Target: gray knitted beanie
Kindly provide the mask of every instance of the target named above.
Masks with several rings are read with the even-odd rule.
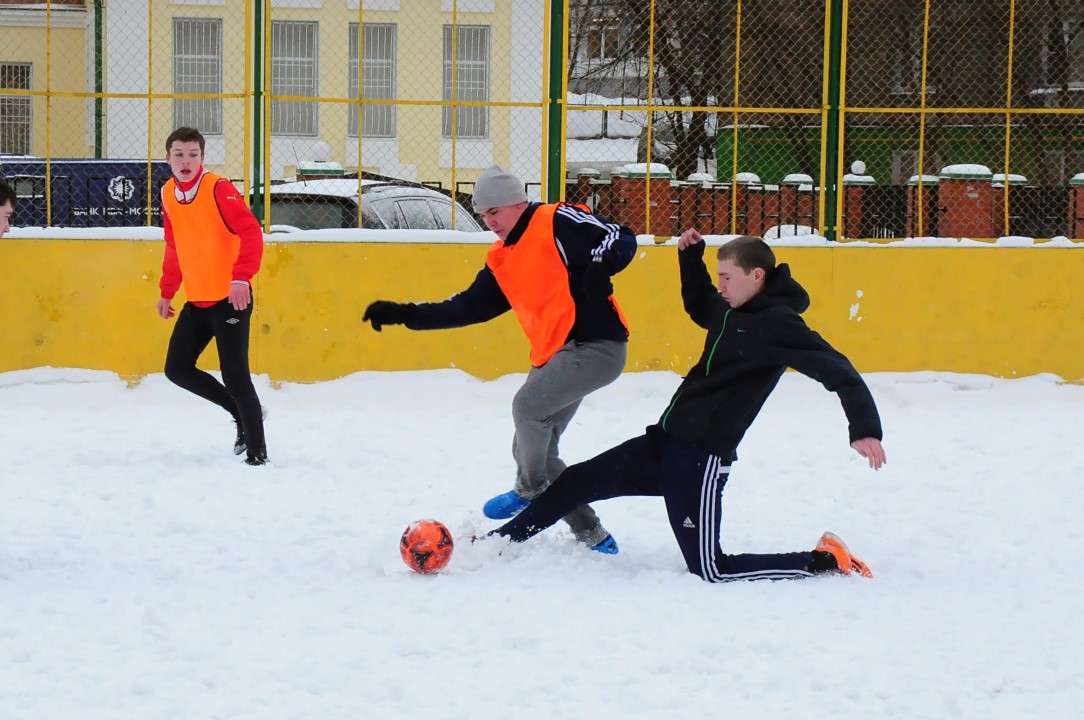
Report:
[[[483,172],[474,186],[473,205],[475,211],[483,211],[487,209],[512,205],[528,201],[523,182],[518,177],[495,164]]]

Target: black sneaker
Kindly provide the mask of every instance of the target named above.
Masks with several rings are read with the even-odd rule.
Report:
[[[233,451],[235,455],[242,455],[247,449],[247,444],[245,434],[242,426],[240,422],[236,420],[236,436]]]
[[[243,462],[246,464],[252,466],[260,466],[268,463],[268,459],[265,453],[250,453]]]
[[[247,443],[245,434],[240,420],[235,417],[236,432],[235,442],[233,448],[234,455],[242,455],[247,449]],[[261,415],[263,420],[267,420],[268,412],[266,407],[261,405]]]

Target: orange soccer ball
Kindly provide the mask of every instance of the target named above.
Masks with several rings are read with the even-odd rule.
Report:
[[[400,542],[401,557],[410,569],[419,573],[436,573],[447,565],[451,557],[454,545],[452,535],[444,524],[431,519],[416,521],[410,524],[403,533]]]

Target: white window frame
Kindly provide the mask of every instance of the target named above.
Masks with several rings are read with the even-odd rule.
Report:
[[[0,152],[25,155],[31,155],[33,144],[33,108],[32,97],[28,95],[18,95],[0,94]],[[33,64],[25,62],[1,62],[0,67],[0,90],[9,89],[30,90],[33,86]]]
[[[314,21],[285,21],[273,20],[272,25],[271,58],[271,97],[317,97],[319,90],[319,23]],[[318,106],[315,101],[271,99],[271,135],[307,137],[315,137],[319,135]]]
[[[359,98],[359,67],[364,69],[363,83],[364,97],[369,99],[396,100],[397,74],[397,25],[393,23],[365,23],[362,32],[362,46],[359,53],[358,23],[351,23],[348,33],[349,63],[348,98]],[[396,106],[389,104],[362,105],[362,137],[392,138],[396,136]],[[358,137],[358,104],[351,104],[348,111],[348,137]],[[365,53],[364,62],[359,61],[361,52]]]
[[[221,18],[176,17],[173,21],[173,92],[179,94],[221,94],[223,85],[223,22]],[[206,136],[223,135],[223,101],[221,97],[209,98],[174,98],[173,103],[173,127],[187,126],[198,129]],[[203,47],[195,47],[203,40]]]
[[[620,53],[621,39],[621,29],[619,25],[610,23],[594,25],[588,28],[586,34],[584,52],[586,60],[597,62],[611,60],[618,58]],[[593,54],[594,42],[597,37],[598,54]]]
[[[487,25],[455,25],[457,43],[453,43],[453,25],[443,25],[443,56],[442,95],[445,102],[455,100],[473,102],[488,102],[491,82],[491,27]],[[490,130],[490,110],[488,106],[472,106],[455,106],[455,132],[458,139],[488,139]],[[442,138],[452,138],[453,107],[445,104],[442,108]],[[453,73],[456,80],[454,99],[452,92]],[[453,61],[453,44],[457,56]]]

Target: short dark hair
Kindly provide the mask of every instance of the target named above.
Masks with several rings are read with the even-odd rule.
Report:
[[[15,190],[4,180],[0,179],[0,207],[9,202],[14,210],[17,202],[17,196]]]
[[[174,142],[187,142],[198,141],[201,154],[205,152],[205,139],[198,129],[188,127],[179,127],[172,132],[168,137],[165,144],[167,155],[171,152],[171,147]]]
[[[720,247],[717,253],[717,260],[731,260],[747,273],[758,267],[770,274],[776,267],[776,259],[772,250],[762,238],[755,236],[742,235],[731,240]]]

